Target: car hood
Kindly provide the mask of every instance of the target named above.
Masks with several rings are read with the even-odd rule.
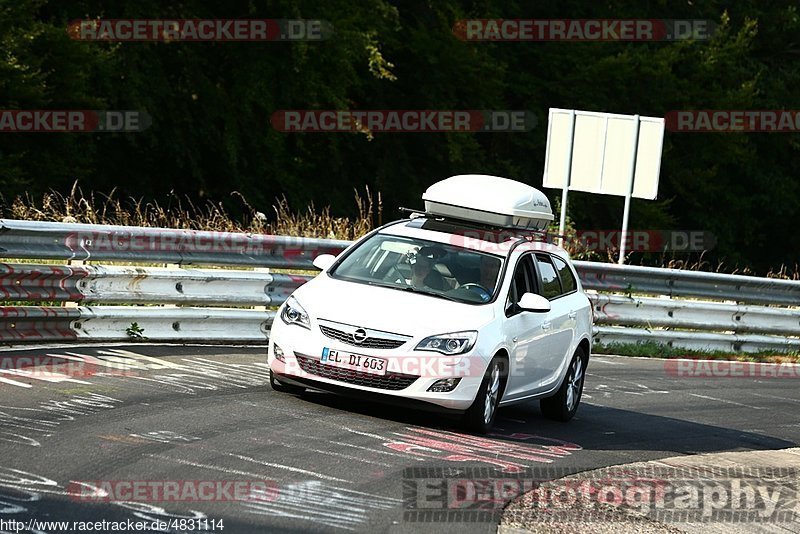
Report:
[[[313,320],[322,319],[405,335],[424,336],[464,330],[476,330],[493,319],[493,304],[476,305],[464,304],[422,294],[334,279],[323,273],[295,291],[294,295]]]

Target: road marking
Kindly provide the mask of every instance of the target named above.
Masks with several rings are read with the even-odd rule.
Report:
[[[261,465],[312,476],[326,480],[348,483],[352,483],[351,481],[303,469],[285,465],[262,461],[249,457],[232,453],[225,453],[229,456]]]
[[[580,445],[549,437],[516,432],[509,435],[493,433],[486,437],[480,437],[454,432],[417,427],[406,427],[404,432],[391,432],[397,437],[383,444],[392,450],[422,457],[455,462],[479,462],[494,465],[509,473],[519,473],[532,462],[551,463],[555,460],[571,455],[573,451],[583,450]],[[502,439],[492,439],[498,436]]]
[[[337,426],[337,427],[345,430],[352,433],[368,437],[370,437],[384,441],[392,438],[387,438],[386,436],[382,436],[375,434],[370,433],[356,430],[343,426]]]
[[[150,364],[148,368],[153,370],[174,369],[182,369],[183,366],[161,358],[152,357],[122,349],[111,349],[109,350],[96,350],[97,354],[119,358],[124,362],[125,359],[130,359],[137,360],[140,364],[145,363]]]
[[[312,480],[287,485],[282,488],[276,500],[268,502],[253,501],[245,503],[244,508],[251,513],[308,521],[316,525],[322,525],[347,530],[354,530],[368,521],[372,511],[396,509],[404,502],[400,499],[335,487],[328,486],[319,481]]]
[[[8,378],[0,377],[0,383],[4,383],[17,386],[20,387],[26,388],[30,388],[33,387],[29,384],[24,383],[9,379]]]
[[[757,393],[753,392],[750,392],[750,394],[761,397],[775,399],[788,401],[798,403],[800,403],[800,399],[796,399],[779,396],[762,394]]]
[[[170,457],[165,455],[155,454],[146,454],[147,457],[160,459],[184,465],[218,471],[224,472],[230,474],[234,474],[252,477],[260,480],[264,478],[264,474],[255,473],[233,469],[225,468],[207,464],[204,464],[183,459]]]
[[[703,395],[691,393],[689,395],[695,397],[724,403],[757,410],[761,410],[766,409],[763,407],[759,407],[740,403],[733,401]]]
[[[341,457],[342,458],[380,466],[389,468],[394,467],[392,464],[376,461],[332,451],[315,449],[303,445],[299,445],[304,450],[324,455]],[[273,441],[272,444],[291,449],[299,447],[296,443],[289,444]]]
[[[603,359],[602,359],[595,357],[591,357],[589,362],[595,362],[610,365],[625,365],[621,362],[614,362]]]
[[[603,376],[587,372],[586,375],[598,378],[602,380],[612,380],[616,382],[621,382],[625,384],[629,384],[631,386],[619,385],[614,385],[612,390],[607,384],[597,384],[594,389],[605,389],[609,391],[613,391],[619,393],[623,393],[636,394],[640,395],[644,393],[651,394],[669,394],[670,392],[666,390],[653,389],[646,385],[641,383],[632,381],[603,375]],[[620,388],[626,387],[630,387],[634,386],[640,390],[644,390],[644,392],[639,391],[639,392],[626,391]]]
[[[294,434],[295,437],[314,440],[323,441],[327,443],[363,450],[385,455],[407,459],[405,455],[368,447],[337,441],[333,441],[328,439],[312,436],[300,434]],[[426,461],[420,458],[413,458],[418,461]]]
[[[91,384],[88,382],[72,378],[66,375],[59,373],[26,369],[0,369],[0,373],[10,374],[10,375],[21,378],[27,378],[47,382],[54,383],[69,382],[83,384]]]

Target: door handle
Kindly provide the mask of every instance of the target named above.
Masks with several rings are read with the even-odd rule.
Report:
[[[513,337],[512,340],[513,343],[515,343],[519,340],[518,339],[517,337]]]
[[[546,322],[542,323],[542,329],[545,330],[549,330],[551,327],[551,322],[547,321],[549,322]]]
[[[570,313],[569,311],[568,318],[571,319],[575,319],[577,315],[577,312],[575,311],[571,311]]]

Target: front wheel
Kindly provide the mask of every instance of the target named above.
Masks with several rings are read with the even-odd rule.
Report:
[[[540,400],[540,408],[545,418],[567,422],[575,415],[582,395],[587,358],[583,348],[578,348],[574,355],[567,373],[556,395]]]
[[[495,356],[488,366],[476,397],[473,403],[464,415],[464,424],[467,429],[483,434],[487,433],[493,425],[504,388],[505,376],[505,360]]]
[[[304,392],[306,388],[302,387],[288,384],[282,384],[279,380],[275,378],[274,373],[270,369],[270,384],[273,390],[283,393],[300,394]]]

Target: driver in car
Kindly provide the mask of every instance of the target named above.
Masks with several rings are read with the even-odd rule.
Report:
[[[480,263],[480,279],[479,283],[486,291],[491,293],[494,289],[500,268],[501,262],[494,258],[487,256],[482,256]]]
[[[411,282],[412,286],[419,288],[425,287],[443,292],[446,286],[443,276],[434,268],[434,264],[437,259],[444,255],[442,252],[434,247],[429,247],[425,246],[420,248],[414,256],[415,260],[412,266],[412,277]]]

